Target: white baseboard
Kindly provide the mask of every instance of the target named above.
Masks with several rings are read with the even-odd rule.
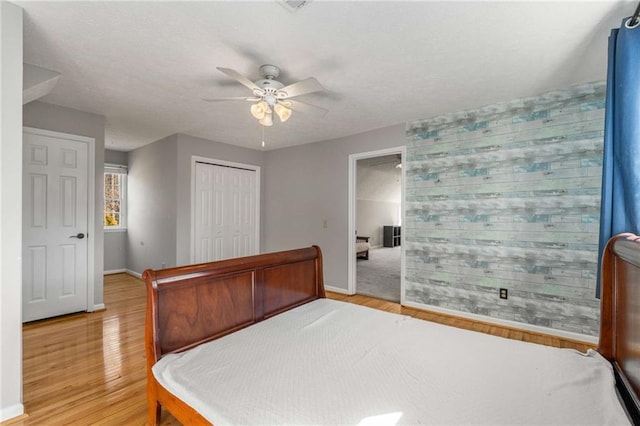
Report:
[[[127,268],[124,272],[137,278],[142,279],[142,274],[128,269]]]
[[[105,304],[103,303],[99,303],[101,304],[94,304],[91,311],[89,312],[93,312],[101,310],[105,310],[106,308]]]
[[[337,293],[348,295],[350,294],[347,289],[336,287],[325,285],[325,290]]]
[[[103,275],[108,275],[121,273],[125,273],[128,271],[125,269],[116,269],[114,270],[104,271]]]
[[[592,344],[598,344],[598,337],[572,332],[560,330],[513,321],[496,318],[482,315],[464,312],[413,302],[405,302],[402,305],[423,310],[446,314],[459,317],[481,321],[487,323],[494,324],[520,330],[529,331],[540,333]]]
[[[10,419],[20,416],[24,415],[24,408],[23,404],[16,404],[11,406],[2,408],[0,410],[0,423]]]

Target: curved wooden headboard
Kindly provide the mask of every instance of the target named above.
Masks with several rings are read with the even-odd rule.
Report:
[[[293,308],[325,296],[323,281],[322,254],[318,245],[306,248],[225,260],[210,263],[171,268],[156,271],[149,269],[142,274],[147,290],[145,341],[147,361],[147,381],[148,425],[159,425],[162,405],[184,424],[210,424],[198,412],[163,388],[155,379],[152,372],[153,365],[166,354],[180,352],[231,333]]]
[[[625,232],[611,238],[604,250],[602,261],[601,284],[601,324],[598,351],[613,364],[619,391],[635,424],[640,424],[640,401],[638,397],[640,393],[640,237]]]
[[[143,275],[147,288],[146,346],[149,367],[167,353],[180,352],[208,341],[216,339],[282,312],[316,299],[325,297],[322,269],[322,255],[319,246],[306,248],[160,270],[146,270]]]

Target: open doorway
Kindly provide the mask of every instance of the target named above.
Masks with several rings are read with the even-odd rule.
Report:
[[[394,148],[352,155],[350,156],[349,191],[349,220],[351,240],[349,271],[349,294],[361,294],[401,303],[403,297],[403,251],[402,247],[403,195],[404,172],[402,168],[402,162],[405,152],[405,147]]]

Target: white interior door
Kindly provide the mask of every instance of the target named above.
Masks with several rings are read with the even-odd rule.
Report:
[[[195,224],[195,235],[196,239],[194,243],[196,256],[195,263],[202,263],[203,258],[207,259],[213,257],[213,240],[211,236],[213,235],[213,225],[210,220],[211,216],[210,212],[213,207],[212,193],[213,185],[212,178],[208,168],[203,167],[203,163],[195,163],[195,198],[194,207],[196,211],[194,216]]]
[[[87,310],[88,270],[88,144],[84,142],[51,136],[25,132],[23,136],[23,315],[23,321],[30,321],[75,312]]]
[[[241,257],[255,254],[255,244],[254,240],[255,230],[255,172],[241,169],[229,169],[227,191],[233,203],[228,203],[230,223],[229,231],[232,257]]]
[[[256,233],[257,202],[256,197],[256,171],[198,162],[195,165],[195,213],[194,217],[195,227],[194,233],[195,243],[195,262],[200,263],[229,258],[257,254]]]
[[[210,164],[202,164],[202,168],[206,169],[211,176],[211,193],[212,209],[209,211],[210,217],[206,220],[212,223],[211,235],[202,234],[204,238],[210,238],[213,242],[213,254],[206,258],[203,256],[201,261],[205,262],[227,258],[231,256],[227,248],[228,242],[226,241],[229,215],[227,209],[227,198],[226,193],[227,181],[226,168],[222,167],[214,166]]]

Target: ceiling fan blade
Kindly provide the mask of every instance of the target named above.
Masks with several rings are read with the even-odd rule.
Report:
[[[263,90],[250,80],[242,75],[238,72],[232,69],[220,67],[217,67],[217,69],[225,74],[239,82],[248,88],[255,92],[256,90],[263,94]]]
[[[255,102],[261,100],[261,98],[259,97],[248,97],[244,96],[246,97],[231,97],[209,98],[203,98],[202,100],[209,102],[228,101],[244,101]]]
[[[285,99],[306,94],[325,90],[323,87],[315,78],[311,77],[297,82],[296,82],[276,91],[276,96],[280,99]]]
[[[280,101],[283,105],[295,111],[313,115],[320,117],[324,117],[328,113],[328,109],[296,100],[288,99],[284,101]]]

